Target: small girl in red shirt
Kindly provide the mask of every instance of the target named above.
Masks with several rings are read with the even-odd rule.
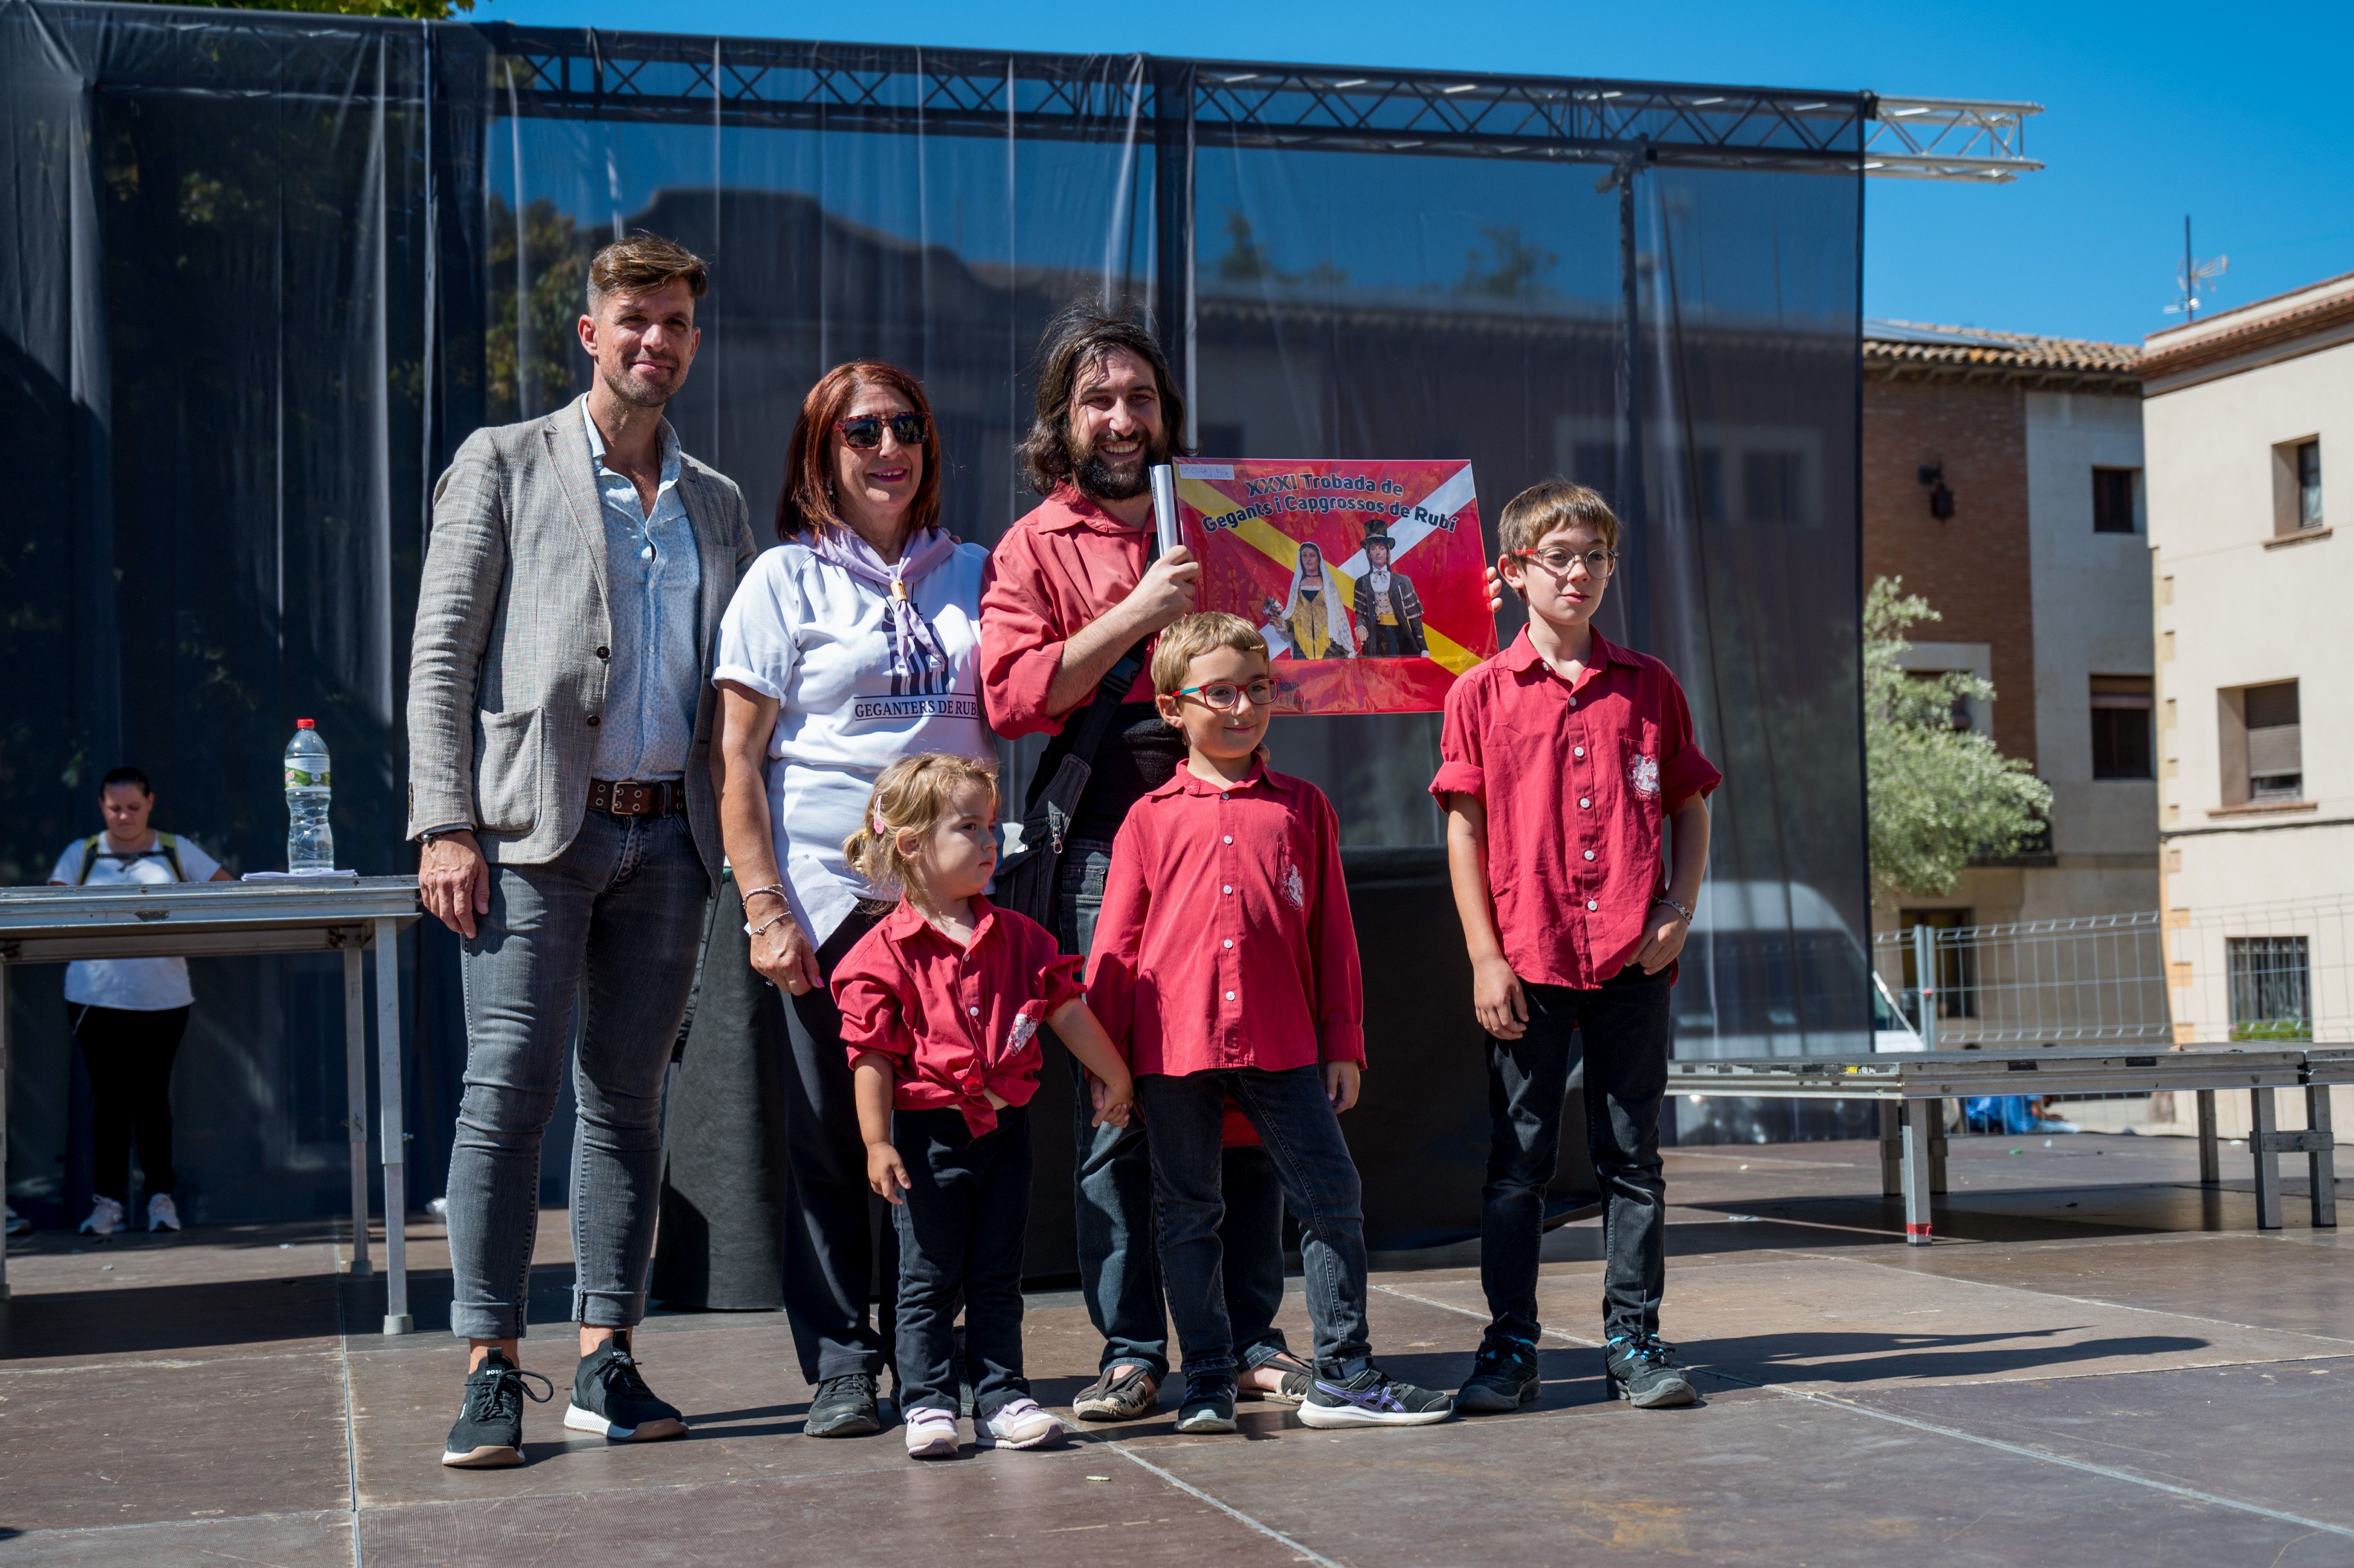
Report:
[[[902,902],[846,954],[831,980],[854,1070],[856,1104],[873,1190],[892,1202],[901,1255],[896,1336],[897,1383],[910,1457],[951,1457],[958,1450],[959,1374],[951,1330],[961,1293],[980,1443],[1024,1449],[1053,1441],[1065,1427],[1033,1399],[1023,1373],[1021,1274],[1032,1165],[1025,1107],[1036,1091],[1042,1023],[1052,1028],[1097,1080],[1096,1124],[1127,1125],[1135,1102],[1130,1070],[1083,1000],[1079,957],[1063,955],[1042,926],[982,896],[998,863],[996,776],[981,762],[933,752],[906,758],[885,768],[869,800],[865,826],[843,844],[849,863],[876,885],[903,889]]]

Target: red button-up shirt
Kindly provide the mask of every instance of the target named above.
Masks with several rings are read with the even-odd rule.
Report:
[[[1115,842],[1089,968],[1089,1005],[1128,1054],[1134,1073],[1179,1075],[1243,1066],[1278,1071],[1327,1061],[1363,1061],[1362,983],[1333,809],[1315,786],[1269,770],[1260,762],[1243,781],[1229,788],[1198,779],[1187,766],[1133,806]]]
[[[981,676],[985,710],[993,731],[1011,739],[1030,733],[1058,734],[1066,716],[1047,713],[1046,699],[1066,641],[1132,592],[1150,566],[1151,532],[1124,524],[1067,483],[1011,527],[991,553],[982,595],[980,640]],[[1148,703],[1154,694],[1149,678],[1132,683],[1126,701]],[[1094,700],[1090,691],[1071,712]]]
[[[1489,884],[1503,955],[1522,980],[1589,990],[1616,975],[1641,945],[1649,909],[1666,885],[1661,853],[1663,819],[1687,800],[1713,791],[1722,777],[1696,745],[1685,696],[1664,663],[1593,636],[1589,657],[1574,686],[1552,671],[1523,631],[1508,648],[1457,681],[1447,697],[1434,796],[1471,795],[1486,806]]]
[[[1060,955],[1055,939],[1035,922],[977,895],[970,901],[978,920],[973,942],[965,948],[942,933],[905,900],[854,946],[836,968],[831,986],[843,1017],[842,1037],[853,1061],[871,1051],[894,1057],[894,1107],[903,1109],[960,1108],[975,1137],[994,1129],[998,1118],[987,1097],[991,1090],[1010,1106],[1025,1105],[1035,1093],[1041,1054],[1036,1032],[1049,1016],[1080,995],[1080,957]]]

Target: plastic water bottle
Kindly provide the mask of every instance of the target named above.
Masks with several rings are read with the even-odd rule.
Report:
[[[289,823],[287,844],[288,870],[294,873],[334,870],[334,846],[329,817],[331,796],[331,762],[328,749],[311,718],[299,718],[294,735],[284,752],[283,766]]]

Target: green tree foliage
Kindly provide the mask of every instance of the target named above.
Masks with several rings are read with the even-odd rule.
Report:
[[[1902,594],[1902,578],[1881,578],[1872,585],[1865,603],[1863,670],[1872,869],[1875,891],[1880,896],[1947,895],[1970,860],[2013,855],[2038,834],[2049,811],[2052,792],[2025,760],[2002,756],[1989,737],[1956,725],[1955,715],[1965,705],[1993,700],[1993,683],[1970,673],[1916,676],[1900,665],[1914,624],[1941,619],[1924,598]]]
[[[510,206],[494,192],[488,203],[489,265],[493,313],[484,344],[490,414],[496,420],[518,419],[561,406],[576,394],[576,376],[585,375],[587,361],[578,345],[576,323],[584,310],[588,262],[594,249],[593,237],[582,234],[575,219],[544,196],[530,202],[518,227]],[[521,249],[522,291],[518,298],[518,245]]]
[[[1527,300],[1554,296],[1557,292],[1543,277],[1558,264],[1558,253],[1523,240],[1519,227],[1481,228],[1491,250],[1485,258],[1478,251],[1467,251],[1467,268],[1456,291],[1462,294]]]
[[[459,14],[473,12],[478,0],[132,0],[132,3],[169,4],[210,8],[242,8],[375,17],[446,20]]]

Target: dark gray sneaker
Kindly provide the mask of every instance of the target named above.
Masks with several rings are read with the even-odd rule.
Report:
[[[1467,1414],[1504,1413],[1516,1410],[1538,1398],[1541,1385],[1535,1347],[1531,1341],[1492,1331],[1478,1351],[1471,1373],[1454,1396],[1454,1409]]]
[[[1230,1374],[1214,1374],[1189,1377],[1175,1430],[1183,1434],[1232,1434],[1238,1430],[1235,1415],[1236,1383]]]
[[[493,1349],[467,1378],[461,1413],[446,1442],[440,1463],[452,1467],[504,1467],[523,1465],[522,1436],[522,1403],[526,1396],[535,1403],[546,1403],[553,1395],[552,1383],[541,1374],[521,1372],[500,1351]],[[547,1392],[535,1393],[528,1387],[525,1379],[535,1379]]]
[[[804,1435],[816,1437],[849,1437],[867,1436],[881,1431],[877,1378],[872,1373],[857,1372],[822,1379],[817,1386],[805,1418]]]
[[[567,1427],[599,1434],[615,1441],[651,1441],[684,1436],[687,1431],[678,1409],[655,1396],[642,1377],[624,1335],[615,1334],[578,1363],[571,1401],[564,1420]]]
[[[1454,1412],[1450,1397],[1396,1381],[1370,1365],[1352,1377],[1338,1378],[1320,1369],[1298,1414],[1301,1422],[1311,1428],[1329,1429],[1364,1425],[1423,1425],[1447,1421]]]
[[[1624,1398],[1638,1409],[1686,1406],[1698,1403],[1694,1386],[1672,1365],[1673,1348],[1651,1335],[1611,1337],[1606,1347],[1606,1373],[1612,1398]]]

